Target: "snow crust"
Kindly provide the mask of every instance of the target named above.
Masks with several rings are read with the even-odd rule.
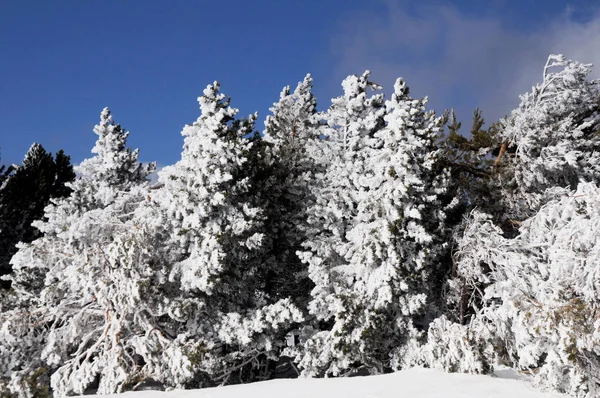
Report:
[[[496,377],[461,374],[450,374],[435,370],[419,368],[414,368],[390,374],[364,377],[317,379],[283,379],[249,384],[193,390],[163,392],[159,391],[143,391],[112,395],[101,397],[124,398],[251,398],[257,397],[266,398],[331,398],[335,397],[352,398],[389,398],[393,397],[424,398],[562,398],[566,397],[560,394],[540,392],[524,381],[516,380],[517,373],[509,369],[501,369]]]

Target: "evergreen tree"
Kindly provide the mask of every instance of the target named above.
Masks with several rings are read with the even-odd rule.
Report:
[[[69,158],[62,150],[57,153],[55,159],[40,144],[33,144],[24,159],[23,164],[14,171],[7,179],[0,191],[0,276],[9,274],[11,270],[10,260],[17,250],[16,245],[19,242],[29,243],[40,236],[40,232],[31,223],[44,215],[44,209],[50,202],[51,198],[59,198],[68,196],[71,190],[65,185],[72,181],[75,177]],[[9,284],[3,280],[3,287],[8,288]]]
[[[130,220],[138,203],[146,199],[147,177],[154,165],[143,165],[137,161],[137,152],[126,147],[127,132],[114,123],[108,109],[103,109],[100,124],[93,128],[98,138],[92,151],[95,156],[82,162],[76,169],[79,178],[66,186],[73,192],[69,197],[55,199],[45,208],[44,219],[33,224],[44,235],[30,243],[18,245],[19,250],[12,259],[13,273],[10,277],[15,295],[11,296],[12,309],[4,308],[0,330],[0,375],[10,378],[9,388],[21,396],[38,396],[47,386],[51,374],[53,392],[58,396],[82,392],[99,380],[99,391],[115,391],[129,380],[128,366],[136,366],[129,361],[132,342],[126,322],[130,303],[135,304],[136,295],[140,290],[139,280],[131,276],[143,269],[145,252],[132,245],[137,228]],[[67,159],[61,155],[56,162],[59,175],[68,175]],[[125,337],[119,342],[120,333]]]
[[[534,214],[548,198],[545,191],[554,187],[568,187],[575,189],[580,181],[600,182],[600,88],[600,81],[587,79],[591,71],[591,66],[568,60],[563,55],[550,55],[543,71],[543,81],[534,87],[531,92],[521,96],[521,104],[503,121],[497,137],[503,144],[503,151],[506,155],[498,162],[498,166],[504,169],[502,173],[498,173],[498,185],[502,191],[502,198],[508,210],[507,217],[519,221]],[[514,154],[505,151],[512,148]]]
[[[442,143],[444,166],[451,171],[450,190],[460,199],[460,206],[456,206],[455,222],[459,223],[462,216],[475,208],[484,209],[490,213],[503,213],[498,207],[498,200],[490,200],[495,196],[499,196],[494,185],[494,173],[498,170],[493,166],[498,155],[501,145],[497,137],[499,125],[495,122],[487,129],[483,128],[485,121],[482,115],[482,111],[477,108],[473,114],[472,124],[467,136],[462,135],[460,131],[462,123],[458,122],[452,110],[449,115],[449,121],[446,126],[448,131]]]
[[[534,214],[543,203],[551,198],[556,187],[576,187],[579,181],[598,181],[597,163],[598,139],[596,132],[600,130],[600,94],[597,81],[587,81],[591,66],[567,60],[562,56],[550,55],[543,72],[544,81],[533,88],[532,92],[521,96],[521,104],[510,116],[486,130],[477,129],[470,141],[451,132],[447,140],[448,158],[454,171],[454,179],[462,188],[468,203],[463,214],[467,214],[473,209],[488,214],[507,238],[518,236],[521,220]],[[455,278],[449,282],[449,305],[454,308],[453,317],[463,323],[468,322],[473,311],[466,303],[479,297],[473,289],[482,289],[482,286],[470,286],[461,278]],[[464,228],[461,223],[455,235],[460,242]],[[479,157],[471,155],[472,150],[477,151]],[[482,267],[481,272],[488,272],[487,267]],[[473,125],[477,128],[477,114]]]
[[[52,188],[53,194],[51,197],[59,198],[66,197],[71,194],[71,189],[66,182],[73,182],[76,176],[74,172],[73,167],[70,162],[70,157],[65,154],[63,150],[59,150],[54,157],[55,171],[56,177]]]
[[[482,295],[475,301],[476,316],[469,325],[472,334],[479,336],[480,342],[474,346],[488,346],[485,360],[492,363],[498,362],[530,373],[538,384],[573,396],[591,398],[600,394],[600,358],[597,315],[599,286],[597,281],[598,269],[600,207],[598,201],[600,191],[595,184],[581,182],[576,192],[561,188],[553,190],[555,197],[546,204],[533,216],[522,223],[518,236],[508,239],[502,235],[502,230],[495,226],[487,215],[475,212],[472,216],[460,244],[457,260],[459,273],[468,285],[475,287],[473,295]]]
[[[339,374],[357,367],[365,367],[371,372],[382,373],[394,367],[401,367],[420,333],[419,329],[426,329],[433,304],[440,302],[431,292],[440,285],[440,259],[448,249],[444,205],[440,198],[446,193],[448,172],[441,167],[441,154],[436,145],[445,119],[425,111],[426,100],[412,100],[402,79],[397,81],[392,99],[384,104],[382,95],[366,96],[367,87],[379,88],[368,81],[366,72],[363,76],[351,76],[344,81],[345,96],[336,99],[325,117],[330,126],[325,144],[329,151],[330,163],[317,194],[316,204],[309,210],[309,218],[314,234],[305,245],[310,251],[302,253],[303,259],[308,262],[310,275],[315,284],[309,309],[321,323],[319,328],[304,341],[304,352],[299,355],[300,365],[308,375]]]
[[[498,183],[498,174],[503,172],[502,168],[497,167],[502,144],[498,138],[500,125],[494,122],[488,129],[483,129],[484,121],[481,110],[475,109],[473,116],[472,126],[467,137],[460,134],[461,123],[457,122],[453,110],[449,115],[448,131],[442,142],[443,164],[450,172],[448,199],[455,198],[459,201],[447,214],[447,223],[452,229],[452,246],[455,252],[449,252],[446,261],[451,264],[452,272],[446,286],[443,290],[446,294],[445,312],[449,319],[465,325],[473,314],[472,307],[467,304],[472,294],[472,287],[467,285],[457,274],[454,258],[456,248],[465,228],[468,216],[474,209],[493,215],[495,221],[501,225],[507,234],[514,236],[516,229],[514,225],[506,221],[506,210],[501,197],[502,190]],[[439,327],[449,326],[458,330],[456,326],[448,323],[444,320],[439,320]]]
[[[600,93],[598,82],[587,80],[592,67],[568,60],[559,55],[550,55],[543,71],[543,82],[521,97],[521,104],[510,115],[486,130],[481,130],[482,121],[476,112],[471,139],[467,139],[451,131],[446,140],[447,158],[453,171],[453,180],[462,194],[464,206],[463,214],[468,214],[473,208],[488,214],[507,238],[517,237],[522,219],[533,215],[546,202],[552,198],[557,187],[567,187],[576,188],[580,181],[599,182],[598,166],[600,119]],[[473,291],[483,286],[470,286],[460,278],[455,278],[449,282],[449,304],[453,311],[452,317],[463,323],[468,322],[472,311],[466,303],[480,297]],[[459,240],[465,225],[459,224],[455,234]],[[485,266],[481,272],[489,272]]]
[[[169,360],[159,357],[152,359],[162,370],[164,382],[176,386],[193,386],[226,383],[236,380],[250,381],[266,377],[270,360],[276,360],[290,326],[302,320],[300,312],[289,300],[267,297],[264,290],[264,211],[259,205],[252,182],[257,180],[253,174],[257,169],[250,161],[257,154],[252,150],[257,141],[246,138],[252,132],[255,116],[245,119],[235,119],[238,110],[229,106],[229,102],[220,91],[217,82],[207,87],[200,99],[201,115],[195,123],[184,128],[185,143],[181,159],[174,165],[165,168],[158,174],[163,187],[154,194],[148,212],[164,226],[159,229],[164,243],[154,250],[158,263],[169,264],[168,280],[163,281],[167,301],[165,320],[160,327],[164,334],[174,337],[169,346]]]
[[[106,190],[111,191],[118,187],[123,190],[147,181],[147,177],[155,168],[155,164],[144,164],[138,161],[138,149],[133,150],[127,147],[127,139],[130,133],[114,122],[109,108],[104,108],[101,114],[99,125],[94,127],[94,133],[99,136],[92,151],[96,156],[86,159],[78,166],[77,170],[81,177],[75,184],[84,185],[89,181],[91,186],[96,181],[97,191]],[[93,205],[102,206],[110,202],[111,198],[108,194],[103,201],[92,200],[88,206],[92,209]]]
[[[219,86],[217,82],[205,89],[204,96],[199,98],[202,114],[194,124],[186,126],[182,133],[186,137],[181,160],[172,166],[165,167],[159,175],[164,187],[158,193],[157,199],[164,208],[171,225],[173,250],[170,262],[174,264],[173,278],[177,278],[183,290],[193,292],[230,297],[238,288],[234,282],[257,272],[255,262],[263,237],[260,230],[263,215],[260,208],[249,206],[247,194],[250,183],[247,166],[252,144],[245,136],[251,133],[255,117],[244,120],[236,119],[237,109],[229,107],[229,102],[219,91]],[[253,287],[249,286],[238,293],[250,295],[240,298],[240,303],[253,300]],[[230,280],[227,284],[221,278],[224,272]]]
[[[301,244],[306,240],[305,231],[306,210],[314,201],[309,187],[318,168],[310,153],[320,139],[319,134],[320,130],[317,118],[316,100],[312,93],[312,78],[308,74],[292,93],[288,85],[281,93],[280,100],[270,109],[272,114],[267,117],[262,142],[262,156],[254,161],[263,164],[263,169],[256,184],[256,193],[260,198],[260,204],[265,210],[265,238],[264,247],[266,251],[262,266],[266,271],[264,292],[273,299],[291,297],[302,306],[306,306],[312,284],[308,278],[306,267],[297,256],[296,252],[302,249]]]

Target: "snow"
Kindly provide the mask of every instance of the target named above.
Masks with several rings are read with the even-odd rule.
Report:
[[[291,398],[331,398],[335,397],[352,398],[386,398],[390,397],[425,398],[494,398],[564,398],[564,395],[541,392],[522,380],[515,380],[521,376],[511,369],[501,369],[497,371],[497,377],[479,375],[451,374],[429,369],[414,368],[386,375],[346,378],[314,379],[283,379],[249,384],[184,391],[179,390],[167,392],[155,391],[132,392],[107,396],[115,398],[234,398],[245,397],[278,398],[282,397]]]

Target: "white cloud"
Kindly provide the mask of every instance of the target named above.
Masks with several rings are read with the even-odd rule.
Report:
[[[561,53],[572,59],[597,65],[595,77],[600,76],[600,13],[590,14],[587,22],[578,22],[571,19],[569,9],[535,30],[521,31],[508,27],[499,16],[477,16],[463,14],[455,8],[444,6],[424,6],[408,11],[396,2],[388,1],[382,11],[365,14],[348,15],[340,22],[331,44],[336,63],[332,78],[338,82],[347,75],[371,69],[373,80],[384,85],[389,91],[396,77],[404,77],[415,96],[429,95],[431,106],[439,111],[449,107],[456,107],[461,120],[467,120],[476,106],[481,107],[490,122],[507,113],[519,103],[518,95],[527,91],[540,80],[543,66],[549,53]]]

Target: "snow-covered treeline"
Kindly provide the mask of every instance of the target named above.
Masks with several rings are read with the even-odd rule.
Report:
[[[199,97],[200,117],[181,131],[185,141],[180,161],[159,171],[158,184],[148,182],[155,165],[139,163],[138,152],[127,147],[128,132],[114,121],[109,109],[102,110],[92,157],[75,167],[77,177],[53,198],[33,226],[40,230],[38,238],[19,243],[11,260],[10,288],[0,295],[0,397],[56,397],[88,393],[111,394],[147,386],[197,388],[300,375],[314,377],[386,373],[419,365],[454,372],[489,373],[498,365],[511,366],[534,376],[540,386],[586,398],[600,395],[600,187],[600,83],[587,79],[592,67],[552,55],[543,69],[543,78],[510,115],[485,129],[481,112],[476,109],[470,133],[462,135],[452,112],[437,114],[427,108],[427,99],[413,99],[405,82],[398,78],[388,99],[367,72],[345,78],[342,92],[325,111],[318,111],[310,74],[294,88],[284,87],[260,134],[256,129],[257,114],[242,119],[215,81]]]

